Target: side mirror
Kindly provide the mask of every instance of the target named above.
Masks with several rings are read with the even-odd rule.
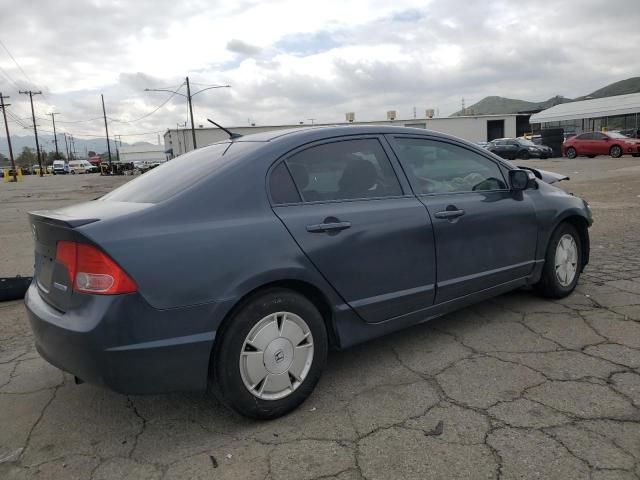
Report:
[[[512,191],[523,191],[528,187],[529,183],[529,172],[519,169],[509,170],[509,178]]]

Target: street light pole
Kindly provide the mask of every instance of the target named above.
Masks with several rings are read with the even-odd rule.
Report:
[[[56,158],[60,157],[59,156],[58,144],[56,130],[55,119],[55,115],[59,113],[56,112],[49,113],[51,114],[53,126],[54,136],[55,146],[56,154]]]
[[[67,156],[67,163],[70,160],[69,155],[69,147],[68,145],[66,132],[64,133],[65,145]]]
[[[195,131],[193,114],[192,101],[192,97],[190,91],[190,87],[189,78],[187,75],[186,79],[187,93],[187,97],[189,108],[190,113],[191,129],[192,133],[193,145],[194,151],[197,147],[196,142],[196,135]]]
[[[112,159],[109,138],[107,120],[103,94],[101,94],[102,104],[105,128],[107,145],[108,151],[109,167],[109,171],[111,174],[112,170],[111,167]]]
[[[214,85],[203,88],[199,90],[192,94],[191,93],[189,78],[186,76],[185,81],[187,88],[187,96],[177,91],[165,89],[155,89],[145,88],[144,92],[145,91],[150,92],[150,91],[159,92],[168,92],[174,94],[181,95],[187,99],[191,124],[192,138],[194,147],[194,151],[197,147],[195,128],[193,113],[192,102],[192,98],[204,91],[212,89],[223,88],[230,88],[230,85]],[[177,88],[179,89],[185,84],[183,83]],[[186,141],[185,143],[185,153],[186,151]]]

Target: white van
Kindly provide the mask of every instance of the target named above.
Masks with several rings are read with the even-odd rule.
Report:
[[[69,167],[66,161],[64,160],[54,160],[53,163],[53,171],[54,175],[62,174],[66,174],[69,173]]]
[[[74,174],[90,173],[97,172],[99,169],[86,160],[73,160],[69,162],[69,173]]]

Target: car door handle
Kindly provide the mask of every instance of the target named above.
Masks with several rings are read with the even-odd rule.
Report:
[[[306,230],[311,233],[322,233],[332,231],[340,231],[351,227],[351,222],[331,222],[329,223],[324,223],[311,225],[307,225]]]
[[[446,210],[439,212],[435,213],[435,217],[439,219],[452,219],[457,218],[465,214],[465,211],[461,209],[457,209],[459,210]]]

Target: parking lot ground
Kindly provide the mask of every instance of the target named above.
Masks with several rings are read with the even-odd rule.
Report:
[[[35,353],[22,302],[0,303],[0,478],[185,479],[456,479],[640,479],[640,170],[640,159],[590,159],[515,162],[569,174],[573,179],[560,185],[590,201],[594,214],[591,260],[574,295],[559,301],[544,300],[527,291],[515,292],[346,351],[331,353],[325,374],[310,399],[289,416],[269,422],[250,421],[233,414],[202,393],[149,396],[124,396],[90,385],[75,385],[72,377],[50,366]],[[92,198],[123,179],[93,177],[52,179],[30,179],[11,193],[0,183],[0,217],[3,273],[12,265],[28,268],[32,247],[24,211]],[[19,260],[6,262],[7,250]]]

